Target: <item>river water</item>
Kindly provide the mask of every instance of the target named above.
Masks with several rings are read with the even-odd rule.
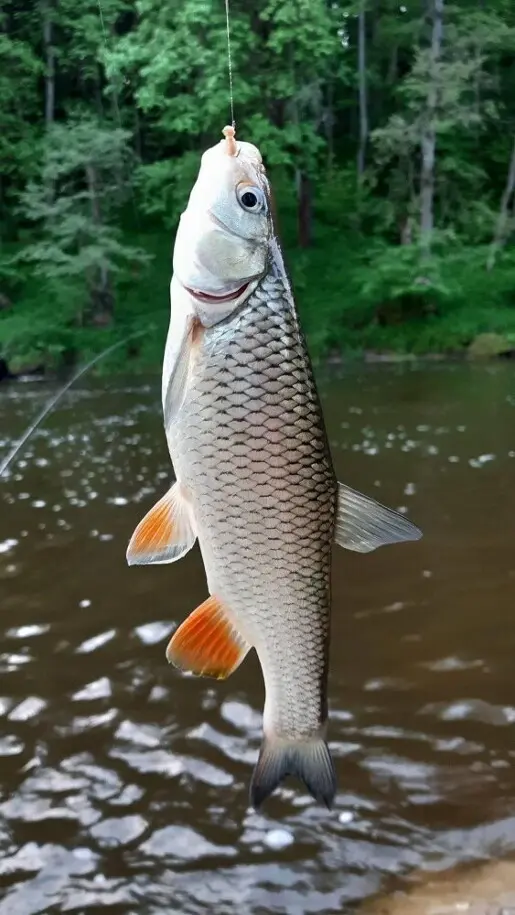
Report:
[[[0,915],[51,913],[256,913],[356,913],[380,899],[390,899],[428,874],[487,859],[508,859],[515,849],[515,368],[509,363],[492,366],[444,365],[352,369],[321,381],[321,392],[337,473],[342,480],[409,514],[426,534],[421,542],[385,548],[365,556],[335,550],[330,706],[330,739],[341,789],[332,813],[315,806],[296,783],[286,784],[259,815],[248,808],[248,786],[260,739],[263,685],[254,655],[225,683],[186,677],[167,665],[163,651],[174,627],[207,596],[198,549],[173,566],[127,568],[125,546],[137,522],[168,486],[172,475],[160,420],[159,379],[94,381],[73,391],[30,442],[0,490]],[[6,451],[50,394],[50,387],[32,382],[0,391],[0,446]]]

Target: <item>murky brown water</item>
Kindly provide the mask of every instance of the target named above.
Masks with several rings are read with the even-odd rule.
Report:
[[[508,364],[491,367],[446,366],[357,370],[321,386],[338,476],[389,504],[404,507],[426,533],[421,543],[385,548],[367,557],[335,551],[330,736],[341,788],[333,813],[318,808],[292,782],[258,815],[247,808],[248,786],[259,743],[263,690],[258,662],[252,656],[226,684],[186,678],[165,663],[164,649],[172,629],[206,596],[205,580],[197,549],[173,567],[127,568],[125,546],[138,520],[170,483],[171,473],[161,425],[158,378],[147,383],[95,382],[72,393],[31,442],[9,478],[0,483],[0,915],[47,913],[288,913],[353,913],[378,894],[387,896],[410,883],[412,874],[515,853],[515,368]],[[0,446],[6,449],[48,396],[48,388],[31,383],[0,391]]]

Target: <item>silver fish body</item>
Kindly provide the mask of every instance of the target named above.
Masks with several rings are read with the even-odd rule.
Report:
[[[177,475],[189,491],[210,592],[220,598],[236,628],[258,652],[265,682],[264,730],[275,739],[289,741],[316,741],[323,735],[327,713],[327,684],[330,608],[330,566],[337,498],[337,485],[311,365],[284,276],[268,274],[237,313],[204,333],[195,356],[195,370],[177,420],[168,429],[168,442]]]
[[[239,145],[240,161],[228,162],[216,149],[208,151],[179,232],[171,288],[172,311],[163,370],[163,409],[166,434],[177,482],[138,525],[127,552],[129,563],[175,562],[199,540],[210,597],[178,628],[167,649],[168,659],[181,668],[216,677],[230,676],[253,646],[261,662],[266,692],[263,719],[264,739],[251,784],[251,802],[258,808],[288,774],[298,775],[315,799],[331,807],[336,790],[336,778],[326,739],[331,590],[331,543],[364,553],[384,544],[419,538],[420,532],[403,517],[336,481],[312,368],[269,212],[267,184],[258,151],[248,143]],[[220,168],[220,182],[211,182],[212,167]],[[256,213],[249,221],[243,211],[247,206]]]

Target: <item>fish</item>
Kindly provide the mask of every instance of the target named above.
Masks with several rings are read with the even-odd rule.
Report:
[[[420,539],[421,531],[405,517],[340,482],[336,478],[314,374],[275,227],[273,194],[259,148],[246,141],[236,140],[234,129],[226,126],[223,139],[203,153],[198,174],[176,233],[170,289],[170,321],[163,362],[162,393],[164,428],[176,481],[137,525],[127,548],[128,565],[163,564],[179,560],[198,542],[206,575],[208,596],[175,631],[166,650],[167,658],[177,669],[224,680],[238,668],[253,647],[258,655],[264,679],[263,739],[250,785],[250,803],[257,811],[288,775],[298,777],[315,801],[331,809],[337,790],[336,774],[327,739],[332,543],[363,554],[383,545]]]

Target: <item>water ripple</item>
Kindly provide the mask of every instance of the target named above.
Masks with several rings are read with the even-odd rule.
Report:
[[[328,385],[324,399],[338,477],[407,512],[425,529],[420,546],[381,550],[367,558],[335,551],[328,735],[341,787],[332,812],[315,805],[301,786],[288,781],[260,814],[249,809],[248,786],[262,737],[263,683],[254,655],[224,684],[182,677],[165,662],[164,645],[183,618],[206,597],[205,576],[196,550],[172,567],[126,569],[125,548],[137,521],[173,478],[160,413],[159,381],[97,383],[75,390],[37,433],[0,487],[1,674],[0,915],[99,911],[160,913],[167,911],[293,915],[322,912],[355,915],[372,895],[396,900],[416,874],[514,853],[512,724],[515,720],[512,643],[514,562],[508,534],[515,516],[512,464],[512,374],[500,377],[441,368],[441,372],[374,372]],[[48,395],[45,384],[7,388],[0,398],[1,447],[7,450]]]

